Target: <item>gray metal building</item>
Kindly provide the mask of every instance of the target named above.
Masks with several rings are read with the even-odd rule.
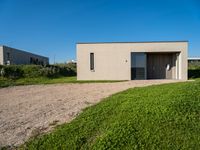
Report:
[[[188,63],[200,63],[200,57],[189,57],[188,59]]]
[[[49,59],[50,58],[39,55],[28,52],[13,48],[5,46],[0,46],[0,65],[9,65],[16,64],[14,65],[23,64],[32,64],[45,65],[49,64]]]

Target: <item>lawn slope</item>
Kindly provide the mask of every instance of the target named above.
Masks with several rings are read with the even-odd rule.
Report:
[[[23,150],[24,148],[31,149],[105,149],[200,149],[200,82],[198,81],[193,82],[170,84],[130,89],[126,91],[113,95],[96,105],[86,109],[75,119],[70,123],[59,126],[53,132],[31,140],[21,147]]]

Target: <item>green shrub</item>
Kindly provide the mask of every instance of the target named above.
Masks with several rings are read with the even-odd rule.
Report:
[[[54,77],[71,76],[75,76],[76,74],[76,65],[74,64],[58,64],[56,65],[50,65],[46,66],[36,65],[14,65],[4,66],[0,65],[0,74],[3,78],[4,77],[12,79],[23,78],[23,77],[27,78],[44,77]]]
[[[2,73],[3,71],[2,75],[7,78],[13,79],[20,78],[24,77],[23,71],[21,67],[22,66],[15,65],[11,65],[9,66],[3,66],[3,68],[1,70]]]
[[[189,70],[191,69],[195,70],[193,69],[200,69],[200,62],[190,62],[192,63],[188,63],[188,66]]]
[[[40,70],[41,76],[48,77],[58,77],[60,74],[59,68],[54,66],[50,66],[48,67],[44,67]]]
[[[42,76],[41,71],[41,70],[43,67],[39,65],[24,65],[20,68],[23,70],[24,76],[25,77],[31,78],[36,77]]]
[[[75,76],[77,74],[76,71],[76,64],[72,63],[67,63],[69,64],[58,64],[55,66],[59,67],[60,71],[60,75],[65,76]]]
[[[189,69],[188,72],[188,78],[200,78],[200,69]]]
[[[3,67],[3,65],[0,65],[0,71]]]

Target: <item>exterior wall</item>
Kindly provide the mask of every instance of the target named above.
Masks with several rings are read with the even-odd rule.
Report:
[[[38,55],[27,52],[12,48],[4,46],[3,45],[2,56],[0,55],[4,65],[7,64],[8,58],[7,53],[9,53],[10,64],[31,64],[30,60],[31,58],[38,59],[38,62],[43,62],[43,64],[49,64],[49,59],[46,57],[45,57]]]
[[[0,65],[3,65],[3,46],[0,46]]]
[[[172,65],[173,63],[172,70],[172,79],[177,79],[178,77],[176,74],[178,73],[178,69],[177,71],[178,67],[176,61],[177,61],[179,53],[173,53],[172,56]]]
[[[77,44],[77,79],[80,80],[131,80],[131,52],[173,52],[180,53],[178,63],[179,61],[179,72],[178,79],[187,80],[187,58],[188,42],[140,42],[136,43],[83,43]],[[94,61],[95,67],[94,71],[90,71],[90,53],[94,53]]]

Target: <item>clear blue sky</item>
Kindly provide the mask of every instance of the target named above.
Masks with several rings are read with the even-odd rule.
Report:
[[[0,44],[22,49],[50,57],[50,61],[53,62],[54,54],[57,62],[63,62],[69,59],[75,59],[76,57],[75,42],[95,42],[128,41],[147,41],[178,40],[189,40],[190,44],[189,49],[189,56],[200,56],[200,0],[53,0],[0,0]]]

